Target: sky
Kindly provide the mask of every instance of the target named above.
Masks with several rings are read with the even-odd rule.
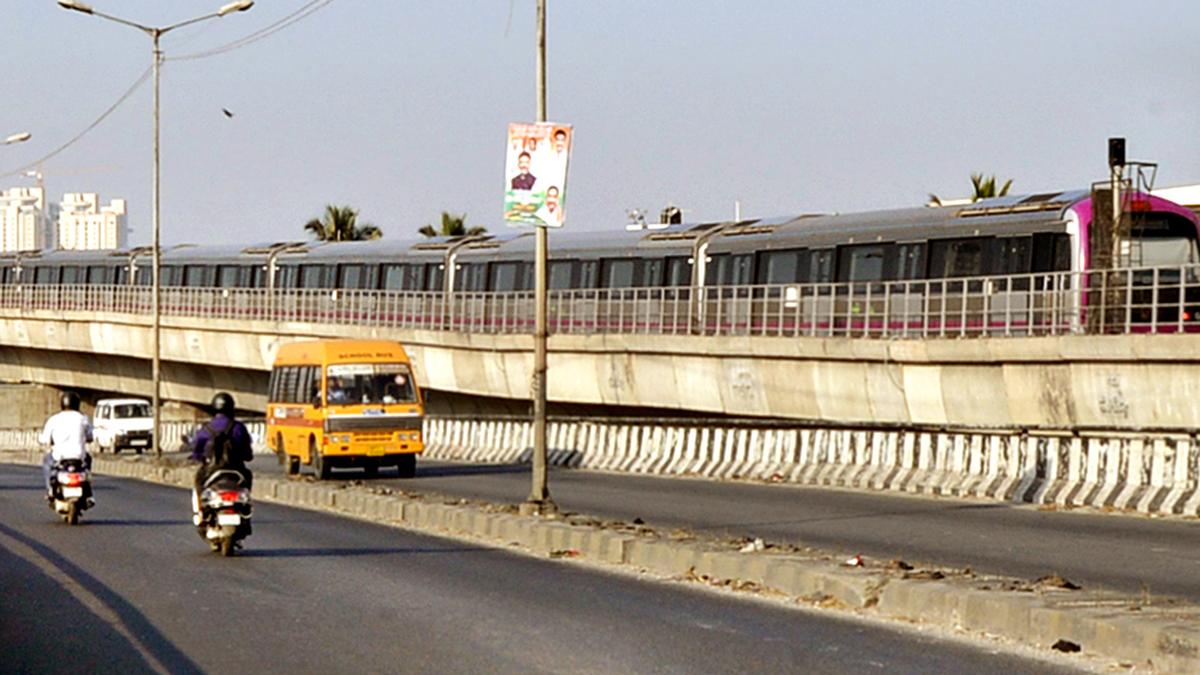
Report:
[[[969,195],[972,171],[1013,180],[1013,194],[1086,187],[1107,177],[1107,138],[1125,136],[1129,158],[1158,163],[1156,187],[1200,183],[1200,3],[1189,0],[1134,3],[1127,0],[891,1],[716,0],[548,0],[548,118],[576,128],[566,194],[566,228],[584,231],[621,230],[633,208],[655,217],[667,203],[682,207],[686,221],[729,220],[739,202],[743,218],[904,207],[925,203],[930,192],[946,198]],[[391,239],[407,238],[445,211],[467,214],[467,223],[501,232],[506,125],[535,120],[535,0],[258,0],[253,9],[177,30],[162,37],[162,238],[165,243],[245,243],[304,239],[303,225],[330,204],[350,205]],[[151,65],[151,39],[134,29],[58,7],[54,0],[0,0],[3,69],[0,137],[28,130],[31,141],[0,147],[0,188],[34,184],[14,172],[53,152],[95,122]],[[152,87],[149,80],[82,138],[41,165],[51,201],[68,192],[94,192],[129,201],[130,244],[150,243],[152,216]],[[88,0],[96,10],[148,25],[167,25],[214,11],[223,0]],[[317,11],[268,37],[209,58],[170,60],[232,43],[311,5]]]

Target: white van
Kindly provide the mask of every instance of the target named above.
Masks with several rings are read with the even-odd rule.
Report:
[[[110,451],[116,453],[123,448],[135,449],[139,453],[153,447],[152,441],[153,415],[150,402],[139,398],[122,398],[118,399],[101,399],[96,403],[93,422],[93,436],[100,452]]]

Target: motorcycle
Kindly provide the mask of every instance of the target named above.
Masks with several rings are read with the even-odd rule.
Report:
[[[252,533],[251,520],[252,512],[251,491],[244,484],[244,477],[237,471],[223,469],[215,472],[206,479],[199,496],[199,508],[194,520],[201,537],[208,541],[213,550],[226,557],[231,556],[236,548],[242,547],[240,541]]]
[[[82,459],[65,459],[57,462],[51,469],[51,491],[50,508],[62,517],[63,521],[71,525],[78,524],[82,511],[95,505],[90,478],[90,473]]]

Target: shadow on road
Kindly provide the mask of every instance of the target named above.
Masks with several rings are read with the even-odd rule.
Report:
[[[239,552],[237,557],[260,558],[313,557],[350,557],[396,555],[429,554],[454,554],[463,553],[486,552],[491,549],[481,547],[454,548],[318,548],[306,549],[302,548],[250,549]]]
[[[182,519],[165,519],[151,520],[129,519],[88,519],[82,522],[89,526],[124,526],[137,527],[160,526],[172,526],[191,525],[190,521]]]
[[[200,673],[204,671],[157,629],[151,621],[127,600],[97,579],[48,546],[0,522],[0,532],[34,550],[47,563],[52,565],[62,573],[71,578],[118,617],[129,633],[137,637],[138,647],[131,648],[151,655],[170,673]],[[147,671],[153,667],[147,662]]]
[[[428,467],[418,467],[416,478],[452,477],[457,476],[518,473],[527,473],[531,470],[529,464],[485,464],[483,465],[452,465]]]

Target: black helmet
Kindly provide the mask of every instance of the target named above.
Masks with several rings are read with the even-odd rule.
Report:
[[[61,408],[64,410],[70,410],[79,411],[81,403],[79,395],[71,390],[62,394],[61,399]]]
[[[219,392],[212,398],[211,406],[214,414],[223,414],[232,418],[235,410],[235,403],[232,395],[226,392]]]

